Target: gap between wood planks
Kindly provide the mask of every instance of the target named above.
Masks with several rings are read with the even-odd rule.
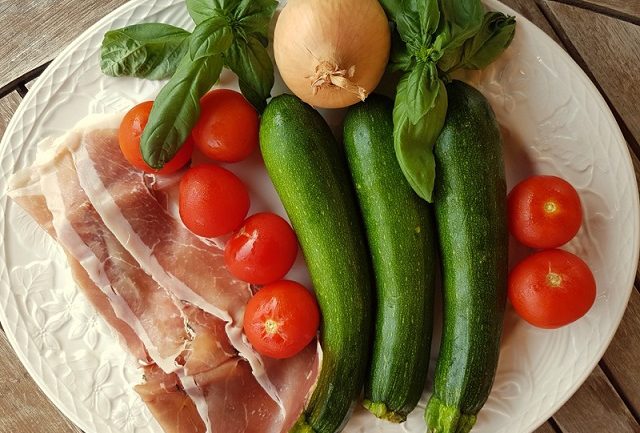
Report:
[[[20,88],[26,89],[26,84],[38,78],[42,73],[49,65],[52,61],[47,61],[47,62],[39,66],[17,78],[11,82],[0,88],[0,98],[4,97],[12,92],[17,90],[21,97],[23,97],[26,95],[26,91],[22,95]]]
[[[622,388],[619,382],[616,377],[611,371],[604,360],[602,358],[598,364],[609,381],[612,386],[623,402],[627,407],[629,411],[637,423],[640,425],[640,413],[636,409]]]
[[[617,9],[585,0],[549,0],[555,2],[577,7],[614,18],[619,20],[626,21],[633,24],[640,25],[640,17],[629,14]],[[630,1],[638,1],[636,0],[627,0]]]
[[[547,422],[556,433],[563,433],[562,429],[559,426],[552,416]]]

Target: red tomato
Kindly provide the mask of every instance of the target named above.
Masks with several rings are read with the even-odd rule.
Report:
[[[518,184],[510,193],[508,199],[509,224],[511,233],[518,241],[527,246],[540,249],[556,248],[570,241],[577,233],[582,223],[582,209],[580,199],[577,192],[569,183],[562,179],[554,176],[533,176]]]
[[[122,153],[131,165],[148,173],[163,174],[170,174],[175,172],[184,167],[191,158],[193,150],[193,142],[191,137],[187,140],[172,160],[168,161],[161,170],[152,169],[143,159],[140,148],[140,139],[149,118],[149,114],[153,105],[153,101],[148,101],[137,105],[130,110],[125,116],[122,121],[119,130],[119,142]]]
[[[272,213],[259,213],[248,218],[241,227],[228,242],[225,249],[225,262],[229,271],[236,277],[250,283],[260,285],[271,283],[283,278],[291,268],[296,258],[298,247],[296,235],[290,225],[282,218]]]
[[[189,169],[182,178],[180,184],[179,210],[183,223],[195,234],[205,237],[217,237],[231,232],[239,228],[246,216],[250,206],[249,194],[245,185],[237,176],[225,169],[212,164],[204,164]]]
[[[281,359],[294,356],[308,345],[316,335],[319,326],[320,314],[315,298],[305,287],[293,281],[282,280],[265,286],[252,297],[246,307],[244,318],[244,331],[251,344],[260,354],[274,358]]]
[[[258,137],[259,123],[258,114],[254,108],[240,93],[225,89],[218,89],[210,92],[201,99],[201,112],[200,117],[192,133],[197,148],[206,156],[216,161],[233,163],[240,161],[248,157],[258,146]]]
[[[557,328],[576,321],[587,313],[595,301],[596,293],[596,285],[594,277],[586,263],[575,255],[558,249],[537,252],[530,256],[517,265],[510,273],[509,280],[508,296],[514,308],[521,317],[533,325],[543,328]]]

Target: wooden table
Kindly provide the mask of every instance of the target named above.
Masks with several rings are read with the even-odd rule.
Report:
[[[593,80],[605,97],[618,121],[629,145],[636,172],[640,169],[640,0],[502,0],[507,4],[522,13],[560,43]],[[84,29],[127,0],[0,0],[0,122],[0,137],[4,132],[6,124],[33,82],[57,54]],[[584,385],[554,416],[538,429],[536,433],[640,433],[640,285],[638,277],[628,308],[617,333],[607,352]],[[64,417],[43,394],[18,361],[4,334],[0,333],[0,433],[79,433],[79,429]]]

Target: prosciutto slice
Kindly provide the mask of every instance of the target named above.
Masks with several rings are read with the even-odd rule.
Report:
[[[242,323],[244,307],[252,295],[250,286],[231,277],[224,265],[222,250],[214,244],[205,241],[191,232],[163,206],[148,188],[143,174],[128,163],[120,151],[115,130],[92,130],[85,132],[80,142],[72,142],[70,146],[80,183],[106,225],[139,263],[141,267],[176,298],[193,304],[227,323],[226,332],[233,345],[250,364],[255,377],[268,394],[283,408],[284,404],[275,386],[267,375],[262,359],[252,348],[242,333]]]
[[[140,269],[139,265],[107,228],[80,186],[70,153],[63,147],[58,147],[45,164],[38,167],[41,179],[40,184],[49,209],[53,216],[53,225],[60,243],[85,268],[92,279],[109,299],[117,315],[130,325],[144,344],[152,360],[168,373],[176,371],[180,366],[176,361],[190,340],[180,308],[161,286]]]
[[[149,188],[174,185],[177,179],[150,179],[129,167],[120,154],[115,126],[119,123],[119,116],[107,116],[83,122],[46,152],[40,152],[36,165],[17,174],[12,181],[10,195],[64,246],[78,285],[110,325],[114,327],[127,347],[143,367],[145,382],[135,388],[166,432],[276,433],[288,431],[300,414],[307,396],[315,383],[321,363],[321,350],[312,344],[296,357],[283,361],[262,359],[254,353],[241,332],[244,305],[251,295],[250,288],[227,274],[222,263],[220,246],[192,235],[170,211],[172,196]]]
[[[145,369],[145,382],[135,388],[164,429],[166,433],[203,433],[207,430],[195,403],[185,391],[176,374],[167,374],[154,364],[144,344],[134,329],[124,320],[118,317],[112,304],[113,300],[96,285],[83,265],[65,248],[66,253],[73,276],[78,286],[97,311],[116,332],[123,344]],[[53,222],[54,218],[40,189],[40,173],[33,167],[19,172],[13,177],[9,187],[9,196],[30,215],[50,235],[56,240],[57,236]]]

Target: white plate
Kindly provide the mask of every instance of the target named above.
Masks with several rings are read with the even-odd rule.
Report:
[[[585,225],[567,248],[587,260],[597,279],[598,295],[594,307],[585,318],[561,330],[540,331],[524,323],[508,310],[497,378],[490,399],[480,414],[475,433],[527,433],[533,431],[567,400],[589,374],[603,354],[618,325],[628,301],[638,260],[639,230],[638,192],[627,147],[615,120],[592,83],[566,53],[534,25],[518,15],[517,35],[510,50],[492,67],[468,78],[489,98],[505,131],[508,181],[510,185],[532,173],[558,174],[578,188],[585,208]],[[0,320],[13,347],[31,375],[52,401],[87,433],[146,433],[162,431],[130,387],[140,379],[134,363],[118,346],[115,337],[75,288],[61,251],[32,220],[3,196],[10,173],[33,162],[37,142],[45,136],[59,134],[90,112],[120,111],[157,93],[158,84],[143,80],[107,78],[100,73],[98,51],[105,30],[145,21],[161,21],[189,28],[193,26],[181,0],[135,0],[110,14],[78,38],[48,67],[24,100],[8,127],[0,149],[0,226],[3,235],[0,240]],[[403,426],[389,426],[358,410],[345,431],[350,432],[423,432],[422,403]],[[494,0],[486,0],[490,8],[515,13]],[[223,85],[234,86],[233,77],[225,75]],[[512,258],[525,253],[514,248]]]

